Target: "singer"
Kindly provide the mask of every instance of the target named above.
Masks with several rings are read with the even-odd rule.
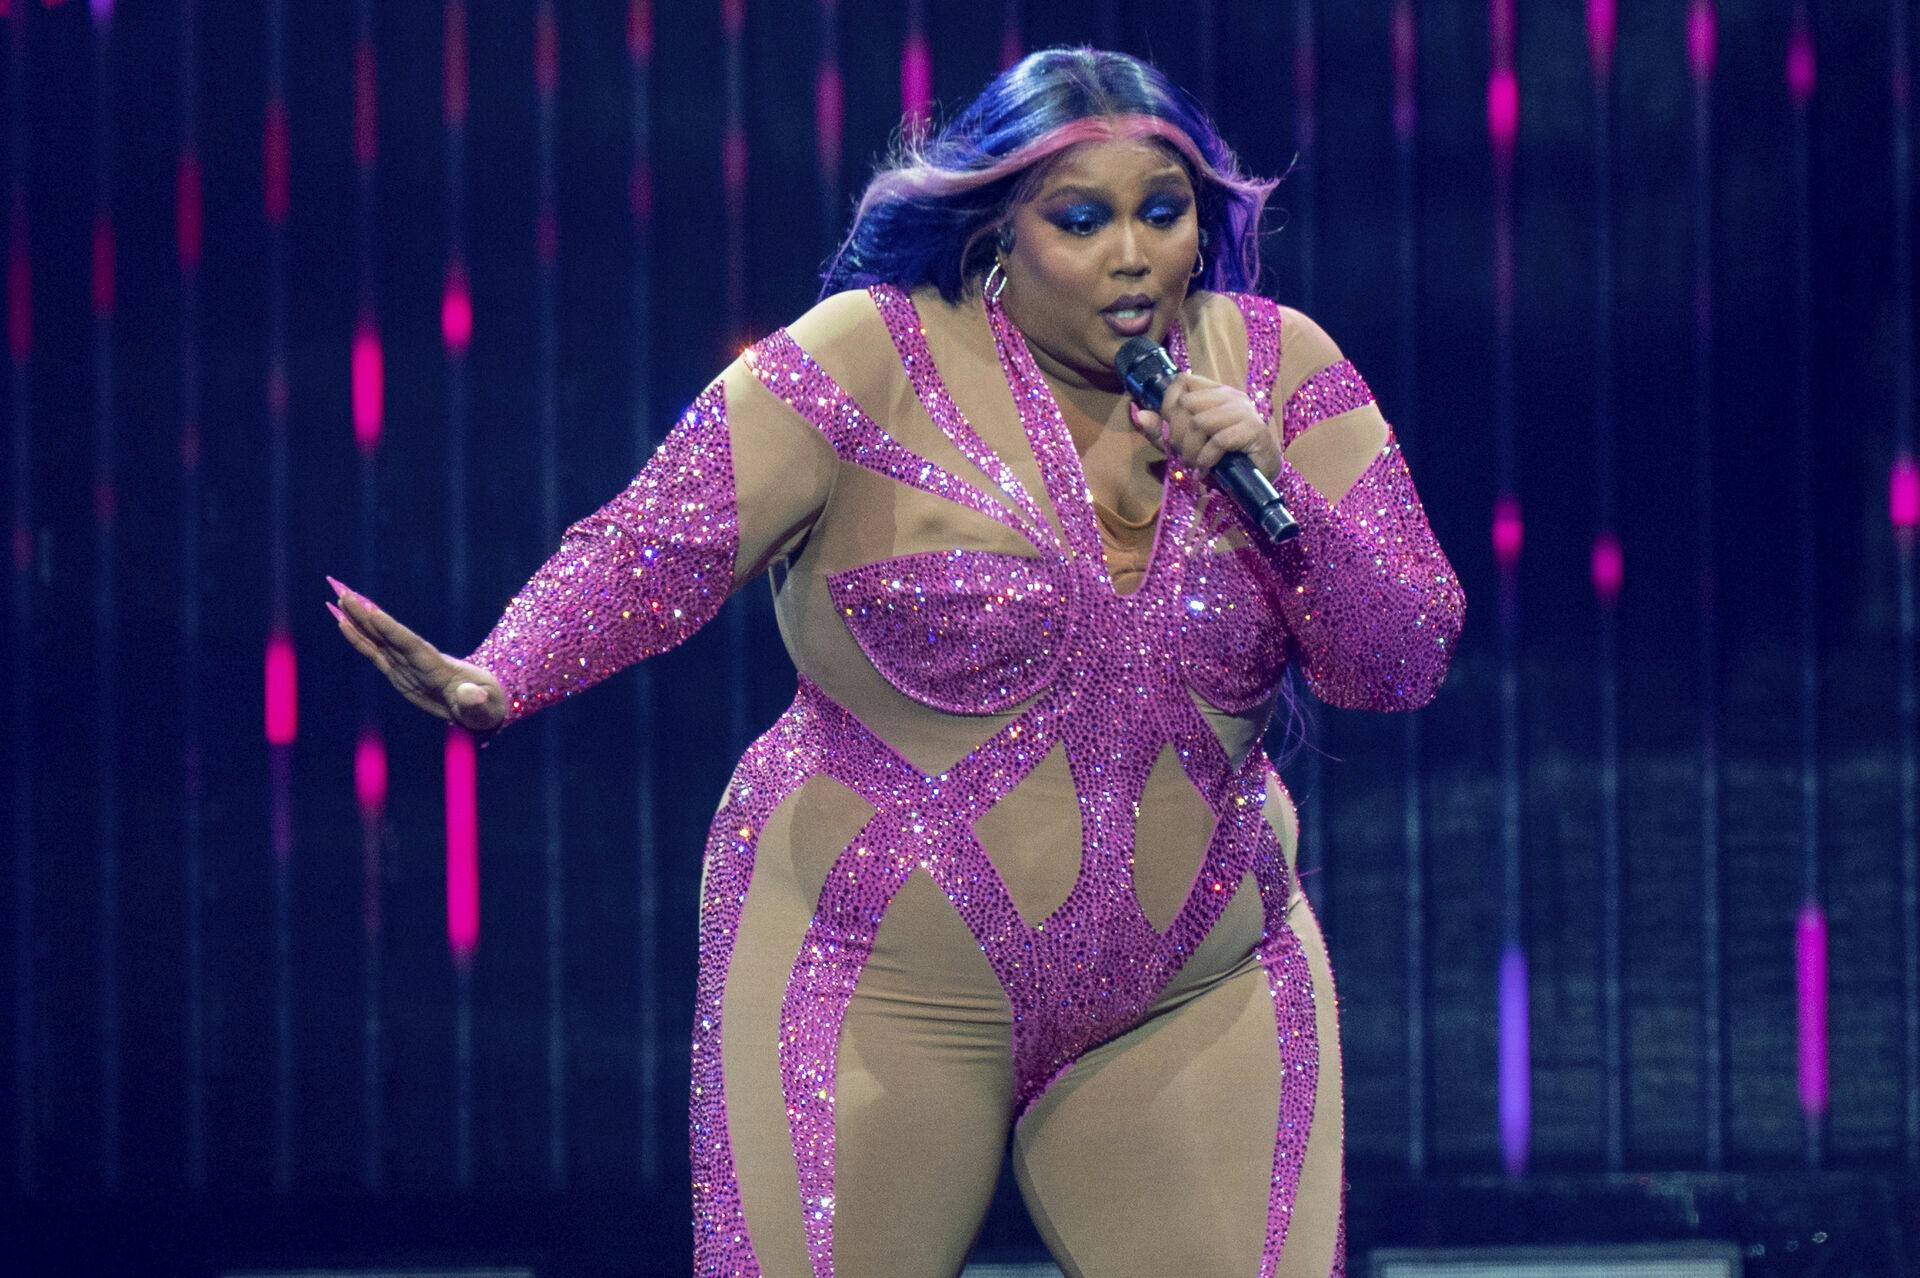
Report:
[[[1463,596],[1367,384],[1308,317],[1257,295],[1259,217],[1274,183],[1250,179],[1194,101],[1142,60],[1084,48],[1039,51],[1001,75],[937,135],[903,145],[870,181],[813,309],[752,347],[705,389],[628,488],[577,524],[470,657],[446,655],[345,586],[331,605],[346,637],[424,709],[489,734],[683,640],[772,564],[780,628],[800,676],[794,703],[746,752],[720,802],[705,854],[690,1098],[695,1252],[698,1273],[952,1278],[979,1228],[1008,1148],[1031,1215],[1071,1276],[1332,1275],[1344,1272],[1341,1073],[1334,988],[1322,938],[1295,877],[1296,813],[1260,742],[1296,666],[1315,695],[1341,707],[1411,710],[1436,694],[1462,624]],[[1210,475],[1226,453],[1242,453],[1272,484],[1301,530],[1277,547],[1258,533]],[[1144,335],[1180,369],[1155,412],[1133,406],[1113,365],[1122,344]]]

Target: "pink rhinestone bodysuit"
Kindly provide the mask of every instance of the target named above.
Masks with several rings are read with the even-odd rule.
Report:
[[[771,559],[787,563],[776,606],[800,676],[793,705],[744,753],[710,829],[702,894],[691,1108],[696,1271],[706,1275],[776,1273],[757,1246],[772,1232],[744,1202],[735,1144],[749,1138],[729,1104],[728,1019],[737,948],[755,940],[746,905],[775,815],[806,787],[827,786],[857,813],[823,854],[778,952],[784,987],[766,994],[765,1088],[776,1086],[805,1261],[819,1278],[836,1273],[838,1109],[843,1031],[891,905],[916,873],[930,878],[976,942],[1003,999],[1008,1123],[1018,1124],[1084,1056],[1140,1027],[1220,923],[1243,882],[1256,888],[1260,922],[1245,960],[1263,971],[1279,1070],[1261,1220],[1248,1244],[1261,1275],[1272,1275],[1289,1240],[1323,1059],[1314,980],[1287,911],[1297,898],[1270,807],[1280,783],[1257,741],[1290,660],[1321,698],[1348,708],[1413,709],[1433,697],[1450,662],[1465,603],[1392,438],[1334,505],[1284,462],[1275,482],[1304,531],[1278,551],[1259,542],[1228,500],[1180,465],[1167,466],[1153,547],[1136,590],[1116,591],[1082,465],[1053,394],[1003,309],[987,303],[985,325],[1028,457],[989,444],[936,364],[922,312],[940,302],[880,285],[869,292],[897,361],[888,390],[853,394],[784,328],[759,343],[698,399],[626,491],[575,526],[471,659],[495,672],[510,695],[510,722],[686,638]],[[1282,309],[1255,295],[1195,295],[1167,342],[1178,365],[1190,366],[1189,325],[1204,304],[1217,331],[1230,305],[1244,325],[1245,391],[1290,441],[1320,422],[1374,408],[1368,386],[1344,359],[1281,386]],[[1049,759],[1063,756],[1080,843],[1049,858],[1065,891],[1041,902],[987,843],[985,821]],[[1200,833],[1173,874],[1185,895],[1150,918],[1135,878],[1160,851],[1135,844],[1162,791],[1149,779],[1159,762],[1205,803]],[[744,546],[757,507],[743,488],[743,414],[775,415],[821,482],[792,481],[804,507],[760,521],[776,531]],[[970,748],[908,750],[893,725],[923,720],[943,732],[974,731]],[[883,412],[938,431],[914,446]],[[883,534],[903,551],[862,563],[863,549]],[[1343,1272],[1344,1223],[1333,1220],[1332,1262]]]

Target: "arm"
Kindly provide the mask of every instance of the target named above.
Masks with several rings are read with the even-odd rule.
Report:
[[[739,360],[699,396],[632,482],[610,502],[567,528],[558,550],[517,594],[469,662],[495,675],[507,695],[504,726],[685,640],[717,613],[729,594],[804,539],[831,492],[834,467],[832,449],[812,428],[765,390]]]
[[[1387,710],[1418,708],[1434,697],[1450,664],[1464,616],[1464,596],[1457,577],[1432,533],[1400,449],[1363,379],[1318,326],[1298,311],[1282,308],[1282,356],[1273,391],[1284,449],[1274,483],[1302,528],[1300,535],[1273,552],[1282,580],[1279,604],[1298,643],[1307,683],[1322,700],[1344,708]]]

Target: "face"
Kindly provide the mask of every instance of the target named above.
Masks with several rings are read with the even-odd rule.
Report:
[[[1002,305],[1031,344],[1042,367],[1108,389],[1119,388],[1111,363],[1125,341],[1142,334],[1162,343],[1185,297],[1199,245],[1194,187],[1183,166],[1162,146],[1146,139],[1085,143],[1068,149],[1053,161],[1033,195],[1012,209],[1013,247],[1001,257],[1007,282]]]

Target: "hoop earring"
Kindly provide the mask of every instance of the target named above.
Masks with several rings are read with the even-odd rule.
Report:
[[[983,283],[983,295],[988,302],[998,303],[1006,288],[1007,278],[999,261],[996,257]]]
[[[1195,265],[1190,272],[1189,280],[1199,278],[1205,270],[1204,252],[1197,249]]]

